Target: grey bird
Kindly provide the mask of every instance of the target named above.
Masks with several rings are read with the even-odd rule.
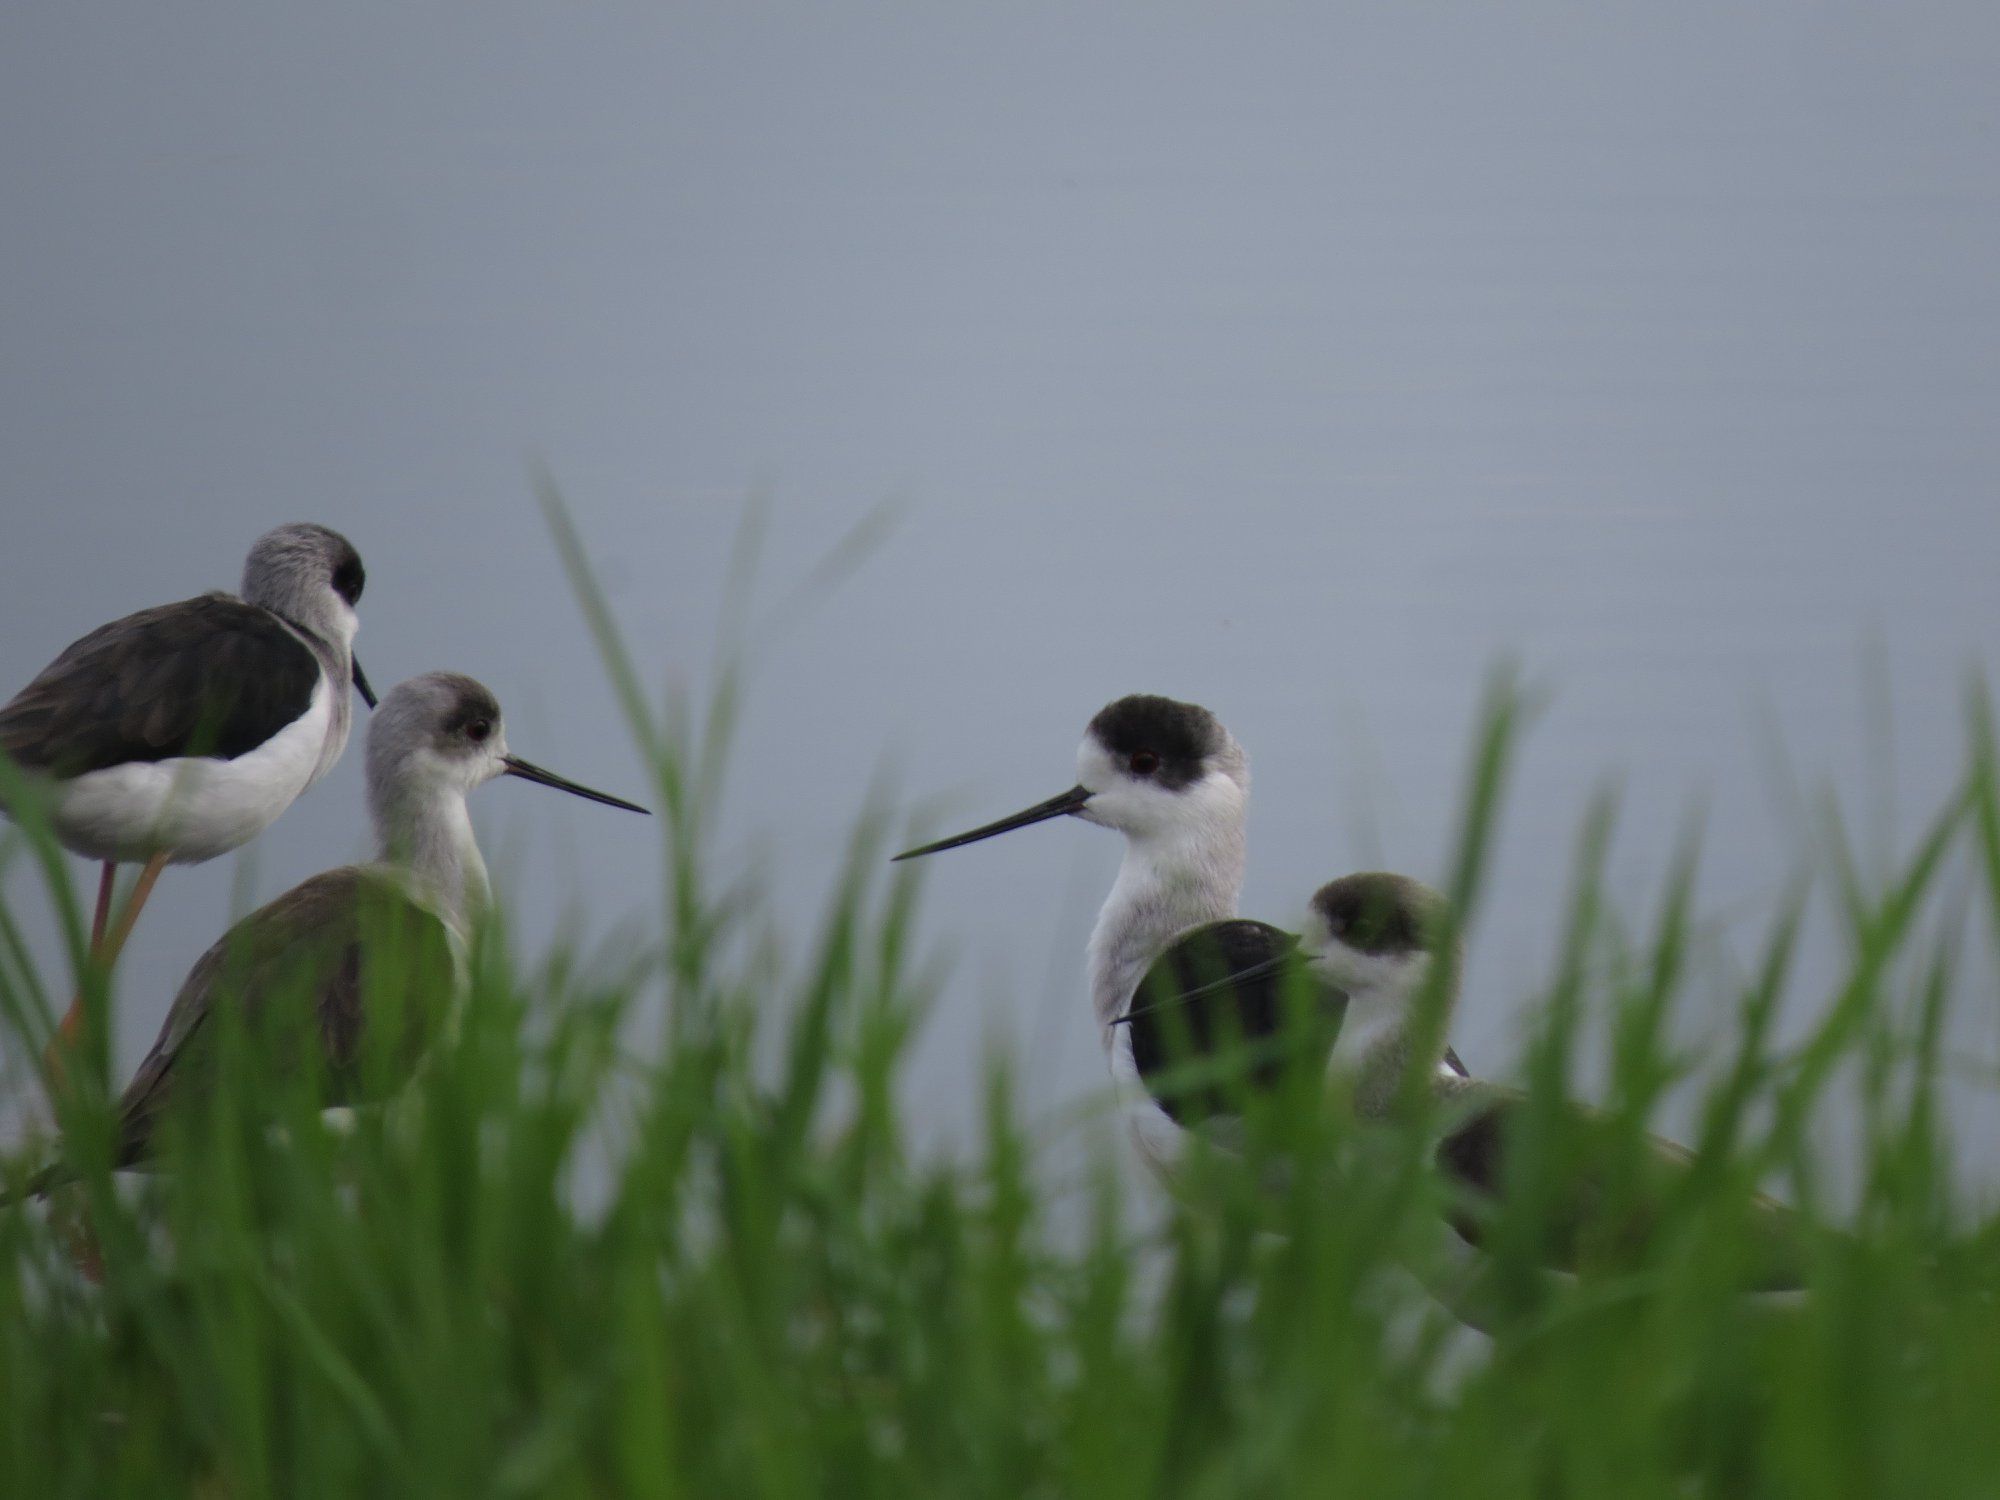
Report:
[[[374,698],[351,650],[365,575],[360,556],[345,538],[323,526],[298,522],[260,536],[246,559],[240,596],[214,592],[135,613],[100,627],[73,643],[0,710],[0,749],[45,798],[55,835],[68,850],[102,862],[90,950],[106,966],[114,961],[164,865],[210,860],[254,839],[337,761],[349,737],[351,689],[373,706]],[[144,868],[114,927],[109,924],[116,867],[138,861]],[[73,1037],[81,1015],[74,1002],[60,1027],[63,1038]]]
[[[337,868],[312,877],[238,922],[196,962],[173,1001],[157,1040],[135,1072],[118,1105],[114,1165],[133,1167],[151,1155],[161,1114],[174,1100],[211,1085],[217,1068],[218,1007],[231,1006],[283,1065],[323,1067],[330,1107],[375,1103],[406,1082],[449,1018],[462,984],[463,953],[491,891],[465,802],[470,791],[499,776],[516,777],[624,810],[647,813],[644,807],[561,778],[508,752],[499,704],[489,689],[467,676],[437,671],[397,685],[369,721],[366,791],[380,858],[373,864]],[[25,1192],[41,1194],[75,1176],[60,1160],[33,1176]]]

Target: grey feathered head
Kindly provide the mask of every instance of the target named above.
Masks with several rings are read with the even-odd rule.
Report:
[[[436,671],[401,682],[385,696],[369,721],[366,760],[371,799],[391,795],[400,790],[444,781],[466,792],[505,771],[507,755],[500,706],[490,689],[464,674]]]
[[[478,681],[459,673],[436,671],[402,682],[387,694],[370,719],[366,759],[370,803],[380,825],[394,820],[395,810],[414,799],[463,794],[496,777],[508,775],[630,811],[647,812],[642,807],[574,783],[508,752],[500,707],[494,694]]]
[[[355,608],[366,584],[365,571],[358,552],[343,535],[314,523],[292,523],[272,529],[257,540],[246,560],[240,595],[343,647],[350,643],[356,628]]]

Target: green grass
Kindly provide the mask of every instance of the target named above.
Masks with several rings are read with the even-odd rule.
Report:
[[[1635,1144],[1671,1087],[1700,1095],[1697,1166],[1644,1246],[1570,1284],[1531,1274],[1542,1182],[1561,1168],[1562,1130],[1544,1133],[1493,1233],[1503,1294],[1491,1341],[1457,1332],[1404,1268],[1430,1269],[1442,1191],[1425,1169],[1425,1121],[1361,1135],[1305,1080],[1260,1127],[1249,1163],[1202,1162],[1179,1201],[1133,1211],[1112,1153],[1079,1186],[1046,1170],[1050,1122],[1022,1118],[1003,1068],[991,1072],[980,1148],[945,1163],[898,1110],[900,1076],[938,976],[913,948],[916,868],[885,865],[885,813],[867,808],[809,947],[785,952],[758,892],[719,881],[706,830],[730,752],[734,686],[700,712],[648,700],[557,509],[556,531],[653,774],[665,843],[659,923],[643,956],[572,952],[521,965],[497,925],[477,951],[465,1024],[400,1105],[340,1136],[318,1128],[310,1087],[243,1064],[178,1123],[165,1172],[114,1187],[104,1172],[103,1058],[86,1059],[65,1114],[108,1274],[87,1288],[42,1209],[0,1210],[0,1496],[81,1496],[1134,1496],[1981,1496],[2000,1485],[2000,1238],[1959,1195],[1940,1095],[1949,1014],[1994,998],[1968,989],[1958,944],[2000,921],[2000,771],[1986,707],[1971,707],[1963,787],[1894,872],[1868,878],[1831,842],[1813,886],[1780,916],[1737,995],[1733,1041],[1694,1074],[1671,1042],[1678,1008],[1697,1001],[1688,858],[1651,916],[1616,913],[1598,875],[1609,812],[1585,816],[1566,942],[1551,969],[1519,1079],[1552,1102],[1592,1063],[1611,1128]],[[1795,1308],[1748,1308],[1730,1279],[1748,1243],[1737,1205],[1760,1182],[1802,1209],[1813,1244],[1812,1292]],[[1474,749],[1454,892],[1472,925],[1518,704],[1500,690]],[[7,1049],[37,1049],[71,976],[32,973],[15,914],[0,913],[0,1002]],[[1800,912],[1825,900],[1847,933],[1847,974],[1829,993],[1803,993],[1790,974]],[[30,826],[7,849],[44,862],[74,949],[80,934],[60,860]],[[1835,1193],[1825,1142],[1860,1120],[1857,1180]]]

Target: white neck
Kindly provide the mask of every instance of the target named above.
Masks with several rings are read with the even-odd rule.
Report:
[[[1197,926],[1234,917],[1245,873],[1245,837],[1240,821],[1138,837],[1128,836],[1121,868],[1093,931],[1088,948],[1088,968],[1094,1012],[1107,1048],[1112,1043],[1111,1023],[1122,1014],[1148,967],[1179,936]]]
[[[1353,1088],[1360,1113],[1375,1117],[1385,1112],[1393,1101],[1407,1063],[1412,997],[1399,991],[1370,987],[1350,991],[1329,1065],[1332,1071],[1348,1078]]]
[[[463,937],[474,919],[490,902],[490,883],[470,819],[463,790],[433,787],[405,795],[395,806],[375,809],[380,858],[402,869],[422,899]]]

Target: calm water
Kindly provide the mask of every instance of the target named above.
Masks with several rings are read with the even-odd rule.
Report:
[[[497,688],[518,750],[598,786],[631,791],[639,778],[528,493],[531,454],[564,482],[649,672],[703,681],[730,537],[750,492],[774,503],[761,607],[782,617],[759,657],[725,831],[737,857],[762,859],[802,934],[870,781],[885,770],[944,827],[1004,812],[1069,785],[1075,738],[1103,700],[1142,689],[1209,703],[1250,747],[1257,778],[1247,911],[1285,920],[1324,877],[1365,864],[1440,874],[1482,674],[1512,653],[1549,697],[1524,751],[1458,1040],[1478,1067],[1504,1072],[1555,933],[1570,841],[1595,786],[1623,791],[1615,879],[1638,909],[1695,809],[1706,809],[1706,896],[1722,953],[1755,937],[1805,845],[1777,766],[1852,798],[1870,837],[1893,843],[1946,794],[1958,757],[1963,674],[2000,646],[2000,14],[1987,5],[1851,3],[1360,10],[1023,9],[986,19],[885,5],[864,18],[712,4],[642,16],[537,4],[417,18],[387,4],[283,16],[243,4],[172,17],[136,3],[47,9],[1,22],[0,424],[8,521],[0,561],[0,686],[10,691],[80,631],[125,609],[233,581],[249,538],[278,519],[317,518],[351,533],[371,565],[361,653],[377,683],[449,665]],[[1109,835],[1065,824],[949,856],[931,870],[924,932],[959,961],[912,1081],[912,1101],[947,1142],[989,1041],[1022,1050],[1033,1106],[1053,1113],[1102,1079],[1079,980],[1083,937],[1117,859]],[[356,754],[238,863],[173,875],[126,960],[121,1053],[144,1048],[182,971],[237,907],[364,849]],[[657,869],[650,829],[506,784],[477,799],[490,851],[536,939],[573,916],[601,932],[640,907]],[[814,559],[881,500],[902,504],[902,522],[841,588],[779,608]],[[1993,1056],[1992,1010],[1964,1018],[1963,1045]],[[1964,1129],[1991,1143],[2000,1121],[1968,1095]]]

